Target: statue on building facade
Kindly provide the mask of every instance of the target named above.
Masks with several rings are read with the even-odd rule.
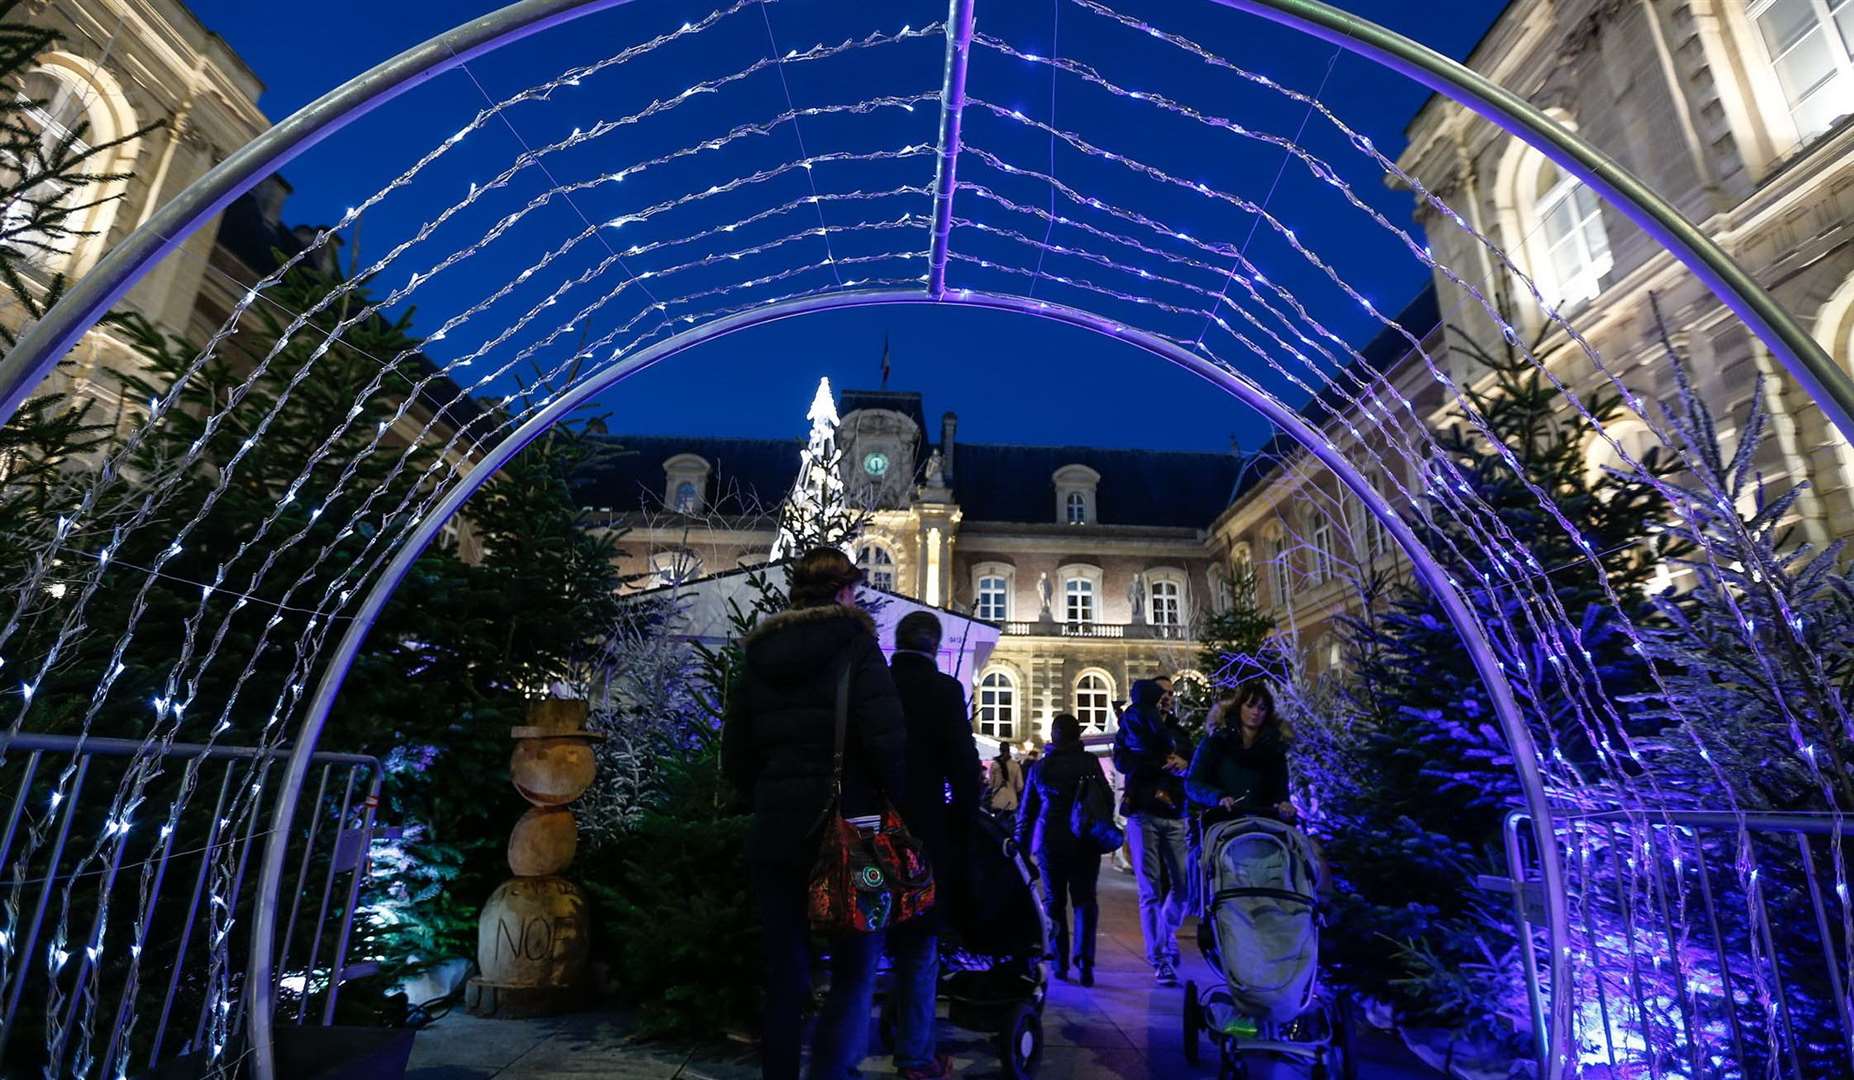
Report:
[[[1144,604],[1146,585],[1143,573],[1136,572],[1133,576],[1129,585],[1128,596],[1132,624],[1141,624],[1145,621],[1144,616]]]
[[[924,486],[929,489],[941,489],[945,487],[944,463],[940,450],[935,449],[930,454],[925,466],[925,477]]]
[[[1037,589],[1041,602],[1041,608],[1040,617],[1045,621],[1053,619],[1052,609],[1054,596],[1053,584],[1047,573],[1040,573],[1038,578]]]

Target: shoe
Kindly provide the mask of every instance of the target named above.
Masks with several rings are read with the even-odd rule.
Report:
[[[1070,970],[1067,965],[1057,965],[1054,970],[1054,978],[1058,981],[1065,982],[1069,981]]]
[[[1094,973],[1091,965],[1083,965],[1080,969],[1079,981],[1081,986],[1085,988],[1092,988],[1095,984]]]
[[[1168,960],[1160,964],[1155,970],[1155,980],[1161,987],[1175,987],[1179,985],[1178,978],[1174,967]]]

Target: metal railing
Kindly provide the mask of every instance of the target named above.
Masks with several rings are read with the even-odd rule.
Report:
[[[1854,1073],[1854,1016],[1844,980],[1848,943],[1823,891],[1825,877],[1841,896],[1848,880],[1845,817],[1832,814],[1649,809],[1562,816],[1555,824],[1567,858],[1580,860],[1583,892],[1574,924],[1575,948],[1582,950],[1580,992],[1593,1001],[1602,1033],[1593,1053],[1614,1072],[1641,1057],[1653,1076],[1783,1076],[1799,1080]],[[1482,886],[1511,896],[1539,1060],[1547,1054],[1546,1000],[1537,930],[1542,901],[1529,815],[1515,810],[1505,821],[1506,877],[1481,878]]]
[[[98,1053],[65,1037],[33,1050],[33,1040],[55,1022],[68,1033],[85,997],[67,990],[96,979],[95,1017],[114,1017],[99,1061],[155,1064],[201,1050],[211,1000],[204,988],[213,912],[203,909],[214,865],[235,867],[224,903],[235,922],[246,925],[254,897],[244,886],[272,768],[290,750],[180,744],[149,750],[134,740],[23,734],[0,738],[0,791],[12,791],[0,840],[0,888],[12,889],[16,877],[25,883],[16,937],[7,957],[9,984],[0,1003],[0,1073],[25,1065],[61,1074],[80,1052]],[[310,761],[320,770],[316,794],[292,838],[293,886],[277,952],[278,1016],[288,1022],[309,1023],[312,998],[322,997],[318,1023],[333,1024],[342,983],[373,971],[372,964],[349,964],[354,919],[368,863],[383,772],[377,757],[319,752]],[[184,764],[198,761],[197,790],[172,826],[127,833],[110,845],[109,807],[121,776],[150,752],[159,760],[144,797],[148,805],[164,805],[179,793]],[[56,1002],[45,965],[35,963],[57,895],[68,891],[74,926],[88,935],[68,950],[74,964],[57,974],[67,988],[57,1018],[37,1004]],[[227,1006],[241,1026],[248,995],[235,957],[227,968],[233,989]],[[107,900],[119,912],[106,933],[98,911]],[[255,789],[242,811],[232,815],[241,787]],[[63,798],[50,799],[56,779],[69,769]],[[73,851],[107,851],[104,859],[66,858]],[[140,978],[127,979],[126,957],[137,957]],[[48,844],[19,843],[32,831],[51,838]],[[48,815],[21,829],[36,807]],[[313,903],[314,921],[303,919]]]

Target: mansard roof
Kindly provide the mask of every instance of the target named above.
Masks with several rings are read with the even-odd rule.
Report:
[[[641,511],[662,512],[666,481],[665,462],[682,454],[694,454],[709,465],[707,488],[701,495],[704,512],[736,517],[774,510],[796,482],[803,439],[762,439],[703,436],[605,436],[614,452],[597,455],[574,479],[575,498],[580,506],[623,513]]]
[[[953,490],[967,522],[1052,523],[1055,519],[1053,473],[1067,465],[1084,465],[1101,474],[1097,495],[1097,521],[1107,525],[1206,528],[1231,501],[1240,469],[1238,458],[1225,454],[1076,447],[1020,446],[958,443]],[[618,450],[586,468],[575,482],[578,505],[617,512],[662,511],[665,488],[664,462],[681,454],[695,454],[707,462],[711,471],[703,500],[705,512],[729,516],[773,509],[796,482],[802,440],[784,440],[654,435],[608,437]]]

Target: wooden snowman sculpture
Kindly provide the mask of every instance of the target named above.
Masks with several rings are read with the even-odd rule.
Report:
[[[466,995],[468,1011],[481,1016],[521,1017],[565,1012],[580,1005],[587,988],[590,920],[587,899],[579,887],[559,875],[570,865],[577,847],[577,825],[568,806],[588,788],[595,776],[594,734],[584,730],[589,708],[585,701],[548,699],[529,702],[526,725],[512,728],[511,778],[518,792],[532,805],[514,826],[506,854],[514,877],[496,888],[480,915],[477,956],[480,975],[470,980]]]

